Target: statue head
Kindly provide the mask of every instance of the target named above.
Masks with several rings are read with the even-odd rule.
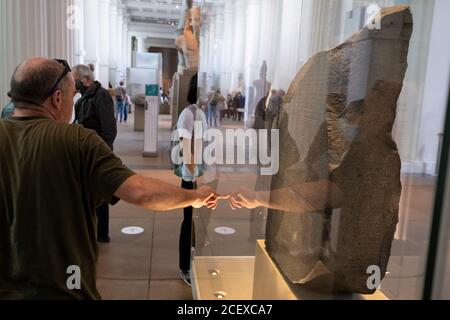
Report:
[[[200,34],[201,18],[201,11],[200,7],[194,7],[189,10],[189,25],[192,29],[194,34],[197,36]]]
[[[190,11],[192,8],[193,4],[193,0],[186,0],[185,5],[180,15],[179,23],[178,24],[175,30],[175,31],[178,35],[182,35],[183,34],[185,29],[189,27],[190,27]]]
[[[193,6],[193,0],[187,0],[185,1],[186,7],[187,9],[191,9]]]

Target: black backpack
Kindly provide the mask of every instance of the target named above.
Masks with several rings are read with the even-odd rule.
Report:
[[[210,103],[210,105],[214,107],[218,105],[218,99],[217,94],[214,94],[214,95]]]

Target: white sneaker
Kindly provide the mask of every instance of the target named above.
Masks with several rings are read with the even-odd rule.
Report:
[[[180,278],[189,286],[191,286],[191,278],[190,271],[184,271],[180,270]]]

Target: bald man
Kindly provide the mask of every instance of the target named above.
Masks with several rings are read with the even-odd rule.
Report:
[[[61,60],[55,61],[42,58],[34,58],[24,62],[16,69],[12,78],[10,95],[16,106],[13,118],[0,121],[0,230],[0,299],[100,299],[96,286],[96,263],[98,252],[96,237],[96,222],[95,209],[100,203],[109,202],[116,196],[132,204],[156,211],[166,211],[187,206],[216,208],[218,196],[206,186],[196,190],[185,190],[155,179],[142,177],[129,170],[112,152],[108,146],[95,132],[78,125],[69,125],[72,116],[73,100],[76,91],[74,79],[66,62]],[[82,279],[79,287],[69,279],[77,270]]]

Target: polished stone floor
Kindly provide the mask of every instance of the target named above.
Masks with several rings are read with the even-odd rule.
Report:
[[[178,274],[178,239],[182,218],[182,210],[165,213],[147,211],[122,202],[111,208],[110,232],[112,240],[110,244],[101,244],[98,266],[98,287],[104,299],[170,299],[181,300],[192,299],[191,289],[180,280]],[[435,181],[433,177],[404,176],[400,220],[386,278],[382,284],[381,290],[391,299],[412,299],[419,298],[421,294]],[[251,256],[255,254],[256,240],[264,238],[266,210],[230,210],[225,203],[221,203],[215,212],[204,209],[194,212],[196,235],[196,254],[204,256]],[[132,120],[126,124],[119,124],[119,133],[115,145],[115,152],[131,168],[142,174],[161,179],[177,185],[181,182],[169,169],[168,148],[170,136],[170,118],[161,115],[159,134],[159,158],[142,158],[143,132],[134,132]],[[211,185],[220,193],[227,193],[239,187],[254,189],[256,185],[266,185],[269,181],[258,179],[255,169],[249,166],[229,167],[224,166],[218,169],[218,174],[205,176],[202,181]],[[144,228],[144,233],[137,235],[126,235],[121,232],[123,227],[138,226]],[[230,235],[218,234],[215,230],[222,227],[234,228],[235,233]],[[238,124],[225,121],[224,126],[228,128],[236,128]]]

